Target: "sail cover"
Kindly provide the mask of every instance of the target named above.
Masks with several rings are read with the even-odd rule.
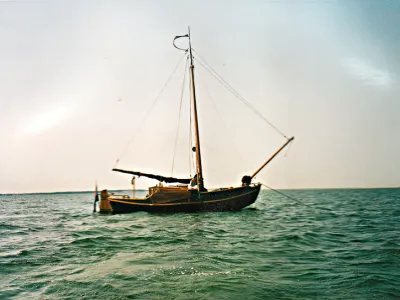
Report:
[[[115,171],[128,174],[136,175],[140,177],[141,176],[147,177],[150,178],[155,179],[161,182],[172,183],[177,183],[188,184],[190,183],[192,179],[191,178],[187,179],[182,179],[170,177],[166,177],[159,175],[149,174],[140,172],[125,170],[115,168],[111,170],[114,171]]]

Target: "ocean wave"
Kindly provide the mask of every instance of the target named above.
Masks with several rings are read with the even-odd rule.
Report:
[[[238,299],[345,299],[396,298],[400,293],[398,286],[400,256],[396,205],[400,190],[352,190],[286,191],[292,196],[301,198],[310,205],[333,209],[329,212],[293,205],[286,199],[262,192],[254,208],[235,213],[220,213],[160,215],[143,213],[105,216],[92,214],[93,202],[92,194],[79,194],[57,195],[57,200],[50,195],[15,196],[18,201],[4,201],[0,224],[0,298],[67,299],[126,299],[130,298],[145,299]],[[33,213],[22,205],[27,200],[41,203],[42,211]],[[19,209],[19,216],[13,213]]]

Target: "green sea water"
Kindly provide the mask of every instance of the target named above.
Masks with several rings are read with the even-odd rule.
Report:
[[[270,191],[262,191],[256,203],[250,208],[240,212],[177,214],[171,215],[140,213],[120,215],[106,215],[93,213],[93,193],[72,193],[17,195],[0,195],[0,299],[400,299],[400,189],[356,189],[351,190],[317,190],[283,191],[309,205],[301,205]],[[332,210],[313,209],[318,207]]]

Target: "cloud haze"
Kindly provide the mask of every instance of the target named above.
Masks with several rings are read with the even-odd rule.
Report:
[[[119,157],[118,167],[170,175],[176,134],[184,69],[182,64],[142,125],[142,121],[183,53],[172,47],[173,36],[186,33],[187,25],[191,26],[194,48],[225,79],[275,125],[287,135],[294,135],[296,139],[286,156],[282,155],[258,175],[257,179],[277,188],[303,188],[399,186],[400,145],[399,88],[400,60],[400,4],[396,1],[205,1],[201,2],[175,1],[0,1],[0,100],[1,104],[0,117],[0,193],[81,190],[92,189],[96,178],[101,188],[130,188],[130,177],[110,171]],[[241,176],[258,168],[285,140],[232,96],[197,63],[196,76],[205,181],[208,187],[239,185]],[[189,140],[189,93],[186,85],[176,152],[174,176],[187,176],[191,171]],[[155,183],[142,178],[136,182],[139,189]]]
[[[348,69],[351,75],[360,80],[367,85],[371,85],[377,87],[388,88],[392,87],[395,83],[392,73],[391,75],[387,70],[383,70],[379,69],[368,63],[358,58],[348,58],[344,60],[344,64]]]

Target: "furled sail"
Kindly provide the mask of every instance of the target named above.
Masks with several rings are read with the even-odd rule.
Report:
[[[172,183],[177,183],[188,184],[190,183],[192,179],[190,178],[186,179],[182,179],[171,177],[166,177],[159,175],[149,174],[140,172],[125,170],[114,168],[113,171],[115,171],[128,174],[136,175],[140,177],[141,176],[147,177],[153,179],[155,179],[161,182]]]

